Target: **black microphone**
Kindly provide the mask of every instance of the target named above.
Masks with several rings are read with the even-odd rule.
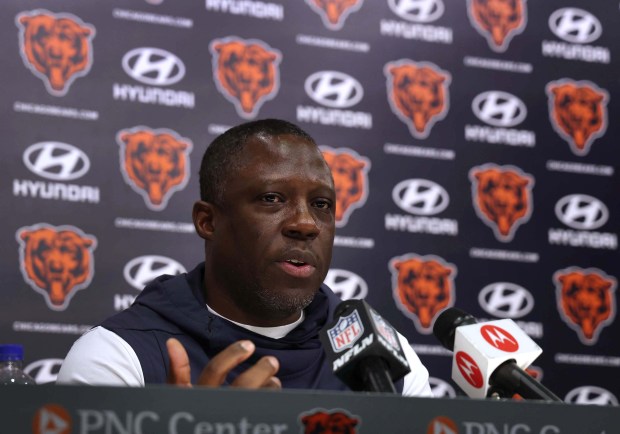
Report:
[[[393,383],[411,371],[395,329],[363,300],[347,300],[339,304],[335,310],[334,321],[323,328],[320,332],[320,338],[335,375],[354,391],[364,391],[390,393],[397,393]]]
[[[543,351],[512,320],[507,319],[480,323],[471,315],[457,308],[448,308],[439,315],[434,324],[433,333],[443,346],[455,354],[451,378],[470,396],[480,398],[496,393],[502,397],[511,397],[516,393],[527,399],[563,402],[562,400],[523,370]]]

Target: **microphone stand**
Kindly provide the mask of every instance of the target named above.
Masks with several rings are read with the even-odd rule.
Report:
[[[358,368],[366,391],[388,393],[396,394],[397,392],[390,376],[387,364],[384,359],[375,356],[373,357],[367,357],[360,361]]]
[[[564,402],[559,397],[533,378],[522,369],[517,366],[511,361],[507,361],[496,369],[489,379],[489,383],[492,387],[489,391],[489,395],[496,393],[503,398],[511,398],[516,392],[525,399],[536,400],[541,400],[549,402]]]

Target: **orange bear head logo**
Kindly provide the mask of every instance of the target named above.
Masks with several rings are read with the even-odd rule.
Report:
[[[336,193],[336,226],[341,227],[345,226],[350,216],[354,210],[363,206],[366,201],[368,194],[368,179],[367,175],[370,168],[370,161],[351,150],[339,149],[337,150],[326,147],[321,147],[323,156],[330,168],[334,181]]]
[[[576,155],[583,156],[587,155],[594,140],[605,133],[607,126],[607,109],[606,105],[609,99],[608,93],[592,83],[584,81],[577,82],[570,80],[561,80],[547,84],[546,90],[548,97],[550,119],[554,128],[569,144],[571,149]]]
[[[472,195],[474,207],[478,216],[488,225],[492,228],[497,239],[503,242],[508,242],[512,240],[518,226],[528,221],[532,212],[532,190],[534,183],[534,177],[513,166],[498,166],[490,164],[472,168],[469,173],[469,177],[472,184]]]
[[[404,256],[392,258],[389,263],[389,267],[392,274],[393,295],[399,309],[407,316],[414,320],[415,327],[420,333],[427,334],[432,333],[432,328],[438,314],[443,310],[454,305],[455,297],[455,288],[454,281],[457,271],[456,266],[445,261],[441,258],[432,255],[422,256],[414,254],[409,254]]]
[[[192,149],[192,142],[185,138],[180,137],[176,132],[166,129],[153,130],[146,127],[137,127],[130,130],[123,130],[118,133],[117,140],[120,146],[120,162],[125,181],[137,192],[142,195],[148,208],[157,211],[164,210],[173,193],[184,188],[189,178],[189,154]]]
[[[309,4],[312,9],[320,15],[324,24],[328,29],[335,30],[340,30],[344,25],[346,18],[352,13],[360,9],[363,4],[363,0],[306,0],[306,3]]]
[[[354,417],[343,411],[334,411],[318,410],[310,413],[303,414],[300,419],[304,429],[304,434],[354,434],[357,432],[356,428],[359,423],[359,418]]]
[[[56,14],[43,10],[20,13],[16,18],[16,22],[19,28],[20,51],[25,64],[34,74],[43,80],[49,93],[55,96],[61,96],[65,95],[76,78],[87,74],[91,67],[93,59],[92,40],[95,34],[95,30],[93,26],[86,24],[79,18],[69,14]]]
[[[527,23],[526,10],[526,0],[468,0],[468,6],[469,18],[472,25],[480,34],[486,38],[491,49],[497,52],[502,52],[506,51],[512,38],[523,31]]]
[[[556,287],[556,296],[558,309],[562,318],[566,324],[577,332],[581,342],[587,345],[595,345],[602,329],[614,321],[616,309],[615,292],[617,285],[616,279],[597,269],[583,269],[576,267],[571,267],[554,273],[553,280]]]
[[[51,309],[59,311],[67,308],[72,297],[78,290],[86,288],[90,283],[94,274],[94,262],[93,251],[96,246],[96,237],[84,234],[80,229],[70,226],[62,226],[56,227],[45,224],[40,224],[29,227],[21,227],[15,235],[20,246],[20,268],[25,281],[36,291],[44,296],[47,304]]]
[[[437,66],[427,62],[418,63],[408,60],[402,60],[386,64],[384,70],[387,80],[388,99],[393,112],[408,126],[412,135],[419,139],[427,138],[434,123],[444,118],[447,114],[449,107],[449,98],[448,87],[452,78],[448,72],[440,70]]]
[[[275,97],[279,89],[279,63],[282,56],[278,50],[273,49],[263,42],[256,40],[247,40],[231,37],[212,41],[209,47],[213,57],[213,64],[214,78],[219,91],[230,101],[235,105],[238,115],[244,118],[251,119],[256,117],[260,108],[264,102]]]

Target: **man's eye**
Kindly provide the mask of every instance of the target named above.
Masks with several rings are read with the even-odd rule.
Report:
[[[262,201],[270,203],[275,203],[280,202],[283,200],[276,194],[266,194],[261,197],[261,199]]]
[[[332,205],[333,204],[329,201],[325,200],[317,200],[314,202],[314,206],[317,208],[322,209],[327,209],[325,210],[331,209]]]

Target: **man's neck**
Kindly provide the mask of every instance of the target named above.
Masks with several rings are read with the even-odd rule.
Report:
[[[292,323],[273,327],[262,327],[236,322],[218,313],[207,304],[207,309],[212,313],[224,319],[237,325],[238,326],[251,331],[260,335],[274,339],[279,339],[285,336],[303,322],[305,318],[304,312],[302,311],[299,318]]]
[[[262,312],[258,310],[258,306],[252,306],[252,312],[242,308],[231,296],[229,292],[224,290],[207,276],[207,270],[205,269],[204,283],[203,288],[206,304],[219,315],[233,322],[256,327],[276,327],[289,325],[299,320],[304,310],[297,310],[293,312],[269,311]]]

